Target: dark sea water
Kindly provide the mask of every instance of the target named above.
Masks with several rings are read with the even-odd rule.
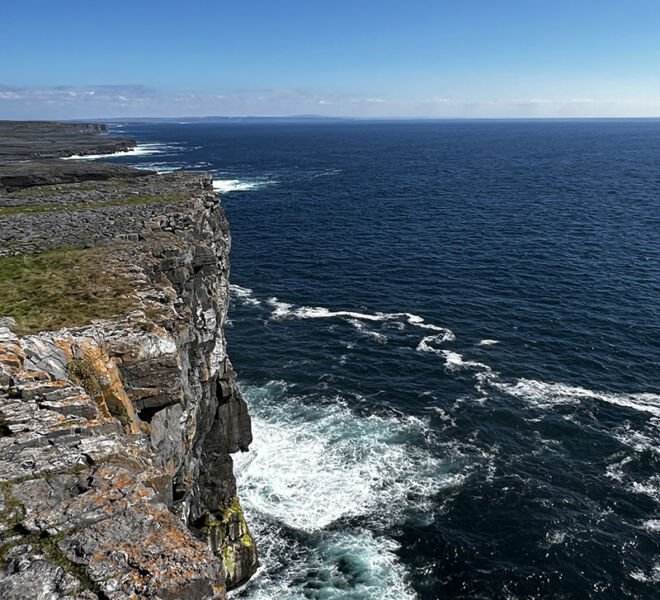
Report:
[[[181,168],[212,171],[232,228],[232,300],[227,332],[230,352],[253,416],[255,440],[250,453],[236,457],[240,495],[261,552],[262,570],[235,598],[254,600],[419,599],[660,598],[660,121],[456,122],[261,124],[125,124],[116,130],[149,144],[140,155],[113,160],[165,170]]]

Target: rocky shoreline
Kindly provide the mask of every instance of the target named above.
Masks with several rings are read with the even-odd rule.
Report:
[[[136,142],[99,136],[104,127],[94,124],[17,124],[13,137],[6,122],[0,124],[0,251],[3,284],[0,299],[0,596],[4,599],[48,599],[225,598],[226,590],[246,582],[258,566],[257,553],[237,497],[231,454],[248,448],[252,438],[250,418],[228,357],[223,330],[228,302],[230,233],[210,176],[198,173],[155,174],[115,165],[56,160],[57,155],[112,152],[134,146]],[[20,143],[22,132],[29,131],[29,143]]]

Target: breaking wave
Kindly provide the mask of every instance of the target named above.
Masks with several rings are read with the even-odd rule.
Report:
[[[298,306],[282,301],[275,297],[271,297],[266,301],[273,309],[270,318],[275,320],[282,319],[327,319],[340,318],[356,326],[356,322],[364,321],[378,323],[388,323],[403,326],[407,324],[418,328],[440,332],[440,336],[430,336],[434,338],[442,337],[444,341],[451,341],[455,339],[454,333],[445,327],[425,322],[424,318],[415,314],[404,312],[398,312],[386,313],[382,312],[370,313],[340,310],[334,311],[322,306]]]
[[[260,306],[261,302],[255,297],[252,289],[233,284],[229,286],[231,298],[236,300],[245,305]]]
[[[88,160],[105,159],[119,157],[128,157],[143,156],[163,153],[164,152],[172,147],[165,144],[155,143],[146,143],[142,144],[138,144],[135,148],[125,151],[120,151],[112,153],[100,154],[74,155],[63,158],[66,160]]]
[[[261,188],[273,182],[269,180],[253,180],[231,179],[214,179],[213,184],[213,189],[217,192],[223,194],[238,191],[249,191]]]
[[[398,543],[386,534],[386,530],[405,518],[428,519],[433,507],[431,499],[442,490],[460,487],[466,476],[456,472],[422,443],[429,427],[422,419],[356,415],[337,397],[321,403],[290,395],[287,386],[280,382],[272,382],[262,387],[246,387],[244,391],[253,419],[254,440],[249,452],[235,458],[239,493],[249,521],[261,544],[263,571],[249,586],[249,598],[307,598],[306,588],[323,589],[322,598],[389,599],[414,598],[407,569],[397,558]]]
[[[560,383],[551,383],[526,379],[519,379],[513,384],[493,380],[489,383],[494,387],[510,395],[524,400],[537,408],[550,409],[556,405],[577,404],[586,400],[592,400],[652,414],[656,417],[660,416],[660,395],[651,393],[613,393],[596,391]]]
[[[436,344],[441,344],[447,341],[451,341],[455,339],[452,333],[448,330],[443,333],[424,337],[419,343],[416,348],[416,351],[421,352],[433,353],[435,354],[442,355],[444,351],[443,349],[436,347]]]

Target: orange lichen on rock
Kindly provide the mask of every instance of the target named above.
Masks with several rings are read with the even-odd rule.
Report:
[[[4,343],[0,343],[0,364],[8,370],[18,371],[22,367],[25,355],[21,348],[18,344],[11,342],[6,342]]]
[[[0,597],[12,600],[41,597],[122,600],[226,600],[226,588],[243,584],[257,569],[256,551],[239,508],[230,454],[247,450],[252,439],[250,417],[228,357],[223,330],[228,306],[230,234],[209,175],[174,173],[142,178],[141,193],[165,193],[171,185],[190,198],[190,202],[97,212],[89,234],[93,252],[69,253],[110,259],[71,265],[76,274],[86,276],[85,298],[71,295],[65,285],[60,303],[49,305],[49,317],[65,308],[68,326],[60,329],[52,318],[40,333],[44,320],[40,314],[31,335],[18,336],[15,320],[0,317],[0,503],[6,522],[0,523],[0,531],[11,543],[0,548]],[[67,234],[65,213],[51,212],[43,239],[46,244],[62,242],[60,236],[51,236],[51,219],[62,217],[60,233]],[[107,304],[106,280],[113,275],[121,287],[114,303]],[[212,517],[215,537],[207,536],[205,514]],[[80,313],[79,301],[104,310]],[[83,189],[73,183],[77,200]],[[52,280],[46,277],[46,288],[52,288]],[[123,195],[128,182],[120,182]]]
[[[132,434],[140,434],[140,423],[134,408],[123,386],[117,366],[114,360],[110,358],[100,345],[90,338],[81,338],[72,343],[67,340],[58,340],[55,344],[62,349],[70,360],[77,360],[86,361],[92,370],[99,388],[94,396],[103,400],[109,414],[118,418],[124,427]]]

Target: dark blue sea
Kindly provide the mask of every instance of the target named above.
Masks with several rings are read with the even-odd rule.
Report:
[[[124,123],[113,128],[144,143],[137,154],[112,160],[160,170],[182,169],[211,171],[232,228],[232,300],[226,332],[231,356],[252,413],[255,441],[249,453],[235,457],[240,496],[260,549],[262,567],[255,579],[232,597],[243,600],[647,599],[660,597],[660,120],[603,121],[302,122],[298,123]]]

